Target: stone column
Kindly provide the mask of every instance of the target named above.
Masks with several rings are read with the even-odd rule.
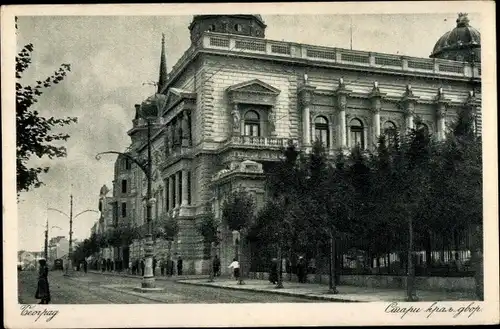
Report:
[[[437,104],[436,112],[437,122],[437,130],[438,140],[444,140],[446,135],[446,122],[445,118],[446,114],[446,106],[445,104],[441,102]]]
[[[378,108],[374,108],[373,110],[372,108],[373,116],[373,139],[374,143],[377,143],[378,137],[379,137],[381,133],[380,122],[380,109]]]
[[[169,205],[170,209],[173,209],[175,207],[173,203],[174,197],[174,192],[175,192],[174,188],[173,176],[171,176],[168,178],[169,194],[168,192],[169,196],[168,194],[169,201]]]
[[[339,125],[339,136],[340,146],[343,148],[347,147],[347,135],[346,128],[347,130],[346,117],[346,107],[344,106],[339,106],[339,114],[338,112],[339,118],[338,117]],[[340,97],[344,97],[346,96],[342,96]]]
[[[313,102],[314,92],[316,88],[308,84],[306,79],[306,84],[300,89],[299,94],[300,101],[302,105],[302,120],[303,126],[302,128],[303,134],[302,138],[304,146],[307,147],[311,146],[311,132],[310,113],[310,109]]]
[[[181,120],[182,132],[182,145],[183,147],[187,147],[191,146],[191,135],[192,137],[191,131],[191,127],[189,115],[188,111],[184,111],[181,117],[182,121]]]
[[[371,109],[373,114],[372,125],[372,145],[377,145],[378,139],[381,133],[380,128],[380,115],[382,99],[383,95],[380,91],[377,80],[375,81],[371,92],[370,97],[372,105]]]
[[[186,170],[182,170],[182,198],[181,205],[188,205],[188,171]]]
[[[346,87],[343,78],[339,79],[338,87],[336,91],[338,112],[338,128],[339,134],[338,138],[341,148],[347,148],[347,124],[346,120],[347,120],[346,114],[347,104],[347,99],[350,92]]]
[[[411,85],[407,85],[406,88],[405,92],[403,95],[401,103],[403,107],[405,118],[406,129],[409,130],[414,129],[414,118],[415,104],[417,100],[419,97],[415,96],[413,93]]]
[[[446,107],[448,102],[445,96],[442,88],[439,88],[438,91],[435,104],[436,104],[437,129],[437,133],[439,141],[440,140],[444,140],[445,138],[446,128],[445,123]]]
[[[406,127],[407,130],[410,130],[415,128],[413,121],[413,117],[415,112],[415,105],[413,102],[409,102],[405,104],[404,113],[405,113]]]

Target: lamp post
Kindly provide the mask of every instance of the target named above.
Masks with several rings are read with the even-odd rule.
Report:
[[[49,224],[48,219],[47,217],[46,226],[45,234],[44,251],[44,257],[48,263],[48,246],[49,228]],[[63,230],[58,226],[54,226],[56,225],[50,227],[53,228],[57,228],[61,230]]]
[[[151,291],[158,291],[163,289],[161,288],[156,288],[153,268],[153,249],[152,226],[152,205],[155,201],[152,197],[152,165],[151,132],[152,121],[157,118],[158,110],[157,104],[151,102],[141,104],[141,116],[146,120],[147,128],[147,157],[146,161],[142,161],[133,156],[129,153],[125,153],[114,151],[101,152],[96,155],[96,159],[100,160],[102,154],[117,154],[125,157],[135,163],[144,173],[147,179],[146,206],[146,212],[147,232],[145,238],[145,269],[143,279],[141,285],[137,290],[144,292]]]
[[[70,215],[68,215],[64,212],[58,209],[54,208],[48,208],[48,210],[59,212],[59,213],[64,215],[65,216],[69,219],[69,241],[68,260],[66,269],[65,276],[69,276],[71,275],[73,271],[72,262],[72,256],[73,250],[72,246],[73,222],[74,219],[83,214],[88,212],[92,212],[99,213],[98,211],[90,209],[85,210],[73,216],[73,196],[71,193],[70,198]],[[47,234],[48,236],[48,231]]]

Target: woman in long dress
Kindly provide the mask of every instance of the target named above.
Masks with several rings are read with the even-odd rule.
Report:
[[[36,292],[35,297],[36,298],[41,300],[39,304],[49,304],[49,303],[51,299],[49,286],[48,279],[48,274],[49,270],[46,264],[46,260],[44,259],[40,259],[39,262],[39,274],[37,288]]]

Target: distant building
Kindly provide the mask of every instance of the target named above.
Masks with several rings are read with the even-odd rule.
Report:
[[[480,33],[470,26],[467,14],[460,14],[455,28],[438,40],[429,58],[423,58],[317,46],[265,39],[266,26],[260,15],[195,15],[189,28],[192,44],[167,75],[164,41],[161,50],[159,77],[157,93],[135,107],[135,116],[128,134],[131,139],[130,152],[143,160],[147,157],[146,137],[147,129],[146,121],[140,115],[143,110],[156,112],[152,128],[153,197],[156,201],[152,213],[153,223],[168,216],[177,220],[181,229],[173,244],[173,253],[183,257],[185,273],[199,273],[207,270],[209,256],[196,226],[202,215],[211,209],[219,220],[221,204],[226,196],[241,185],[254,195],[259,207],[265,202],[264,174],[277,163],[282,150],[290,141],[307,153],[316,139],[322,142],[330,156],[340,149],[347,150],[357,145],[365,149],[374,149],[379,135],[403,132],[416,126],[418,116],[419,127],[426,129],[439,139],[445,138],[448,123],[455,119],[458,110],[472,111],[476,116],[476,132],[481,134],[481,88]],[[116,162],[113,186],[114,208],[114,224],[119,225],[133,221],[137,225],[144,225],[146,217],[146,178],[138,166],[120,155]],[[234,254],[231,231],[221,225],[223,240],[217,252],[223,264],[229,263]],[[135,242],[133,259],[145,257],[141,241]],[[243,262],[247,261],[248,248],[244,247]]]
[[[52,266],[55,259],[62,259],[67,258],[67,257],[69,250],[69,243],[68,238],[67,240],[65,236],[57,236],[50,239],[48,245],[48,263],[51,267]]]

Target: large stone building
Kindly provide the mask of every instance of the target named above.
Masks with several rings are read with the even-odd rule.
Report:
[[[157,117],[152,124],[153,192],[156,202],[153,209],[153,221],[170,216],[178,221],[181,230],[173,243],[173,254],[183,257],[185,272],[198,273],[207,267],[207,249],[196,229],[200,216],[212,209],[220,219],[220,205],[225,196],[240,185],[254,193],[258,205],[265,200],[264,174],[279,158],[282,147],[291,141],[307,152],[316,138],[321,140],[330,154],[341,148],[349,148],[357,144],[368,149],[375,147],[378,135],[394,130],[401,132],[414,126],[418,115],[420,124],[440,139],[445,138],[447,124],[453,120],[458,109],[466,108],[477,113],[476,131],[481,131],[481,96],[480,33],[470,26],[466,14],[460,14],[455,28],[438,40],[429,58],[422,58],[317,46],[264,39],[266,26],[260,15],[195,15],[190,26],[192,44],[167,75],[165,45],[161,48],[160,70],[157,93],[135,107],[135,117],[128,133],[132,141],[129,150],[140,159],[146,158],[146,122],[139,114],[145,109],[157,111]],[[118,216],[139,225],[145,224],[146,178],[138,166],[119,157],[113,187]],[[234,254],[231,232],[221,227],[224,239],[219,248],[224,270]],[[143,250],[136,241],[132,258],[143,257]]]

